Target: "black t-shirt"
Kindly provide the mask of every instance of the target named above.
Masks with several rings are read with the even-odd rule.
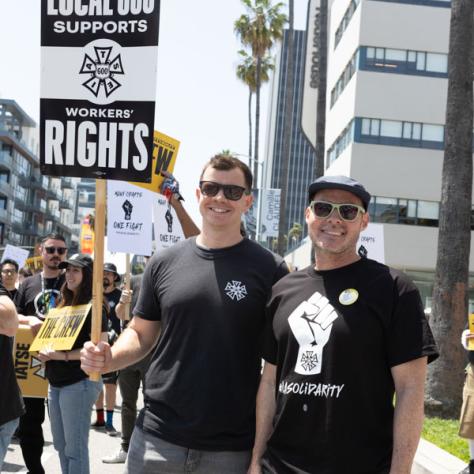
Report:
[[[80,360],[62,361],[53,360],[46,362],[46,377],[51,385],[55,387],[62,387],[76,383],[83,379],[88,377],[86,373],[82,371]],[[90,339],[92,315],[92,309],[88,314],[86,319],[71,350],[82,348],[85,342],[89,341]],[[102,332],[106,332],[108,324],[106,312],[104,308],[102,315],[102,321],[101,328]]]
[[[0,426],[21,416],[24,412],[23,404],[16,378],[15,373],[12,354],[13,344],[13,338],[4,335],[0,335]],[[0,284],[0,295],[10,296],[7,290]]]
[[[121,332],[121,320],[117,317],[115,309],[116,306],[119,302],[121,296],[121,292],[119,289],[115,288],[112,292],[108,293],[104,293],[104,297],[107,301],[109,306],[109,329],[111,328],[119,335]]]
[[[146,376],[145,391],[145,408],[140,415],[138,425],[146,431],[175,444],[193,449],[214,450],[244,450],[252,448],[255,428],[255,400],[261,365],[261,346],[265,316],[265,308],[272,284],[288,272],[285,262],[257,244],[246,239],[229,248],[209,250],[198,247],[194,237],[177,244],[151,259],[145,269],[138,302],[133,314],[145,320],[161,321],[161,334]]]
[[[391,373],[391,367],[425,356],[431,361],[437,357],[435,342],[425,317],[418,290],[404,274],[372,260],[362,259],[350,265],[329,271],[316,271],[311,267],[289,275],[275,285],[267,309],[271,322],[266,329],[265,360],[277,366],[276,395],[277,404],[273,430],[263,460],[264,465],[271,473],[326,474],[357,473],[372,474],[389,473],[392,452],[393,408],[394,383]]]
[[[15,303],[17,307],[18,313],[27,316],[36,316],[43,320],[49,309],[57,306],[60,299],[60,290],[65,280],[64,273],[55,278],[43,278],[41,272],[30,277],[26,278],[20,286],[15,297]]]

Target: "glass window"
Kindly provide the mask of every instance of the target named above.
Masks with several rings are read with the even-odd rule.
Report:
[[[408,51],[408,61],[411,62],[415,63],[416,61],[416,51]]]
[[[419,123],[413,123],[412,134],[412,138],[418,140],[422,139],[421,138],[421,124]]]
[[[441,125],[437,125],[423,124],[422,131],[422,139],[428,141],[443,142],[444,136],[444,127]]]
[[[402,122],[396,121],[381,120],[381,124],[380,131],[380,135],[386,137],[393,137],[398,138],[402,136]]]
[[[375,54],[375,58],[378,59],[383,60],[384,58],[384,48],[376,48]]]
[[[434,219],[438,219],[439,213],[439,203],[437,202],[422,201],[418,201],[418,210],[417,214],[418,218]]]
[[[375,217],[378,222],[398,222],[398,211],[397,200],[396,198],[376,197],[375,204]]]
[[[446,73],[448,70],[448,56],[445,54],[427,53],[426,60],[426,70],[435,72]]]
[[[364,135],[370,135],[370,124],[371,120],[369,119],[365,119],[365,117],[362,121],[361,133]]]
[[[367,50],[367,57],[368,59],[372,59],[375,58],[375,48],[371,47],[368,47]]]
[[[409,200],[408,203],[408,217],[416,217],[417,204],[416,200]]]
[[[371,122],[371,127],[370,134],[375,136],[379,136],[380,134],[380,120],[376,119],[372,119]]]
[[[419,52],[417,54],[417,64],[416,66],[418,70],[425,70],[426,63],[425,56],[426,56],[425,53]]]
[[[394,49],[386,49],[385,59],[388,61],[396,61],[405,62],[406,60],[406,51],[402,50]]]
[[[402,135],[404,139],[411,139],[412,137],[412,130],[413,124],[409,122],[404,122],[403,125],[403,135]]]

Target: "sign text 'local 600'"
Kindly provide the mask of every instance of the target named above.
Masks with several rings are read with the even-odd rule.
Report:
[[[159,12],[160,0],[42,0],[41,54],[40,151],[41,173],[56,176],[72,176],[150,182],[151,176],[155,102]]]

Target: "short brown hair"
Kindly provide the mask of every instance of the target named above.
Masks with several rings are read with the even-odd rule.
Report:
[[[202,171],[200,179],[202,178],[207,168],[211,167],[217,170],[226,171],[238,168],[243,172],[246,186],[247,190],[251,192],[253,180],[253,176],[251,171],[249,167],[244,163],[242,161],[231,155],[218,154],[211,158],[205,165]]]

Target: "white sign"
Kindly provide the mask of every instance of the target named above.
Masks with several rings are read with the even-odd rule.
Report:
[[[316,115],[318,95],[319,67],[319,18],[320,0],[309,0],[308,4],[307,23],[307,36],[304,72],[301,123],[302,129],[306,137],[315,148],[316,144]]]
[[[24,266],[29,254],[29,251],[22,248],[7,244],[5,247],[4,252],[2,258],[2,262],[6,259],[11,259],[17,262],[20,269]]]
[[[359,239],[357,243],[357,249],[359,250],[361,246],[367,251],[366,256],[371,259],[379,262],[385,264],[384,239],[384,235],[383,224],[375,223],[369,223],[367,228],[360,234]]]
[[[153,195],[150,191],[123,181],[108,181],[107,186],[107,221],[108,251],[113,252],[136,253],[142,255],[151,255],[152,251],[152,215]]]
[[[260,238],[264,239],[268,237],[278,237],[279,226],[280,202],[281,189],[266,189],[261,191],[262,194],[261,199],[261,204],[262,208],[261,213],[261,219]]]
[[[153,207],[154,223],[156,252],[168,248],[174,244],[185,239],[180,222],[173,208],[169,206],[166,198],[160,194],[153,193]]]
[[[41,0],[41,41],[40,168],[42,173],[55,176],[74,176],[150,182],[151,176],[156,85],[158,32],[160,0],[129,1],[73,1]]]

